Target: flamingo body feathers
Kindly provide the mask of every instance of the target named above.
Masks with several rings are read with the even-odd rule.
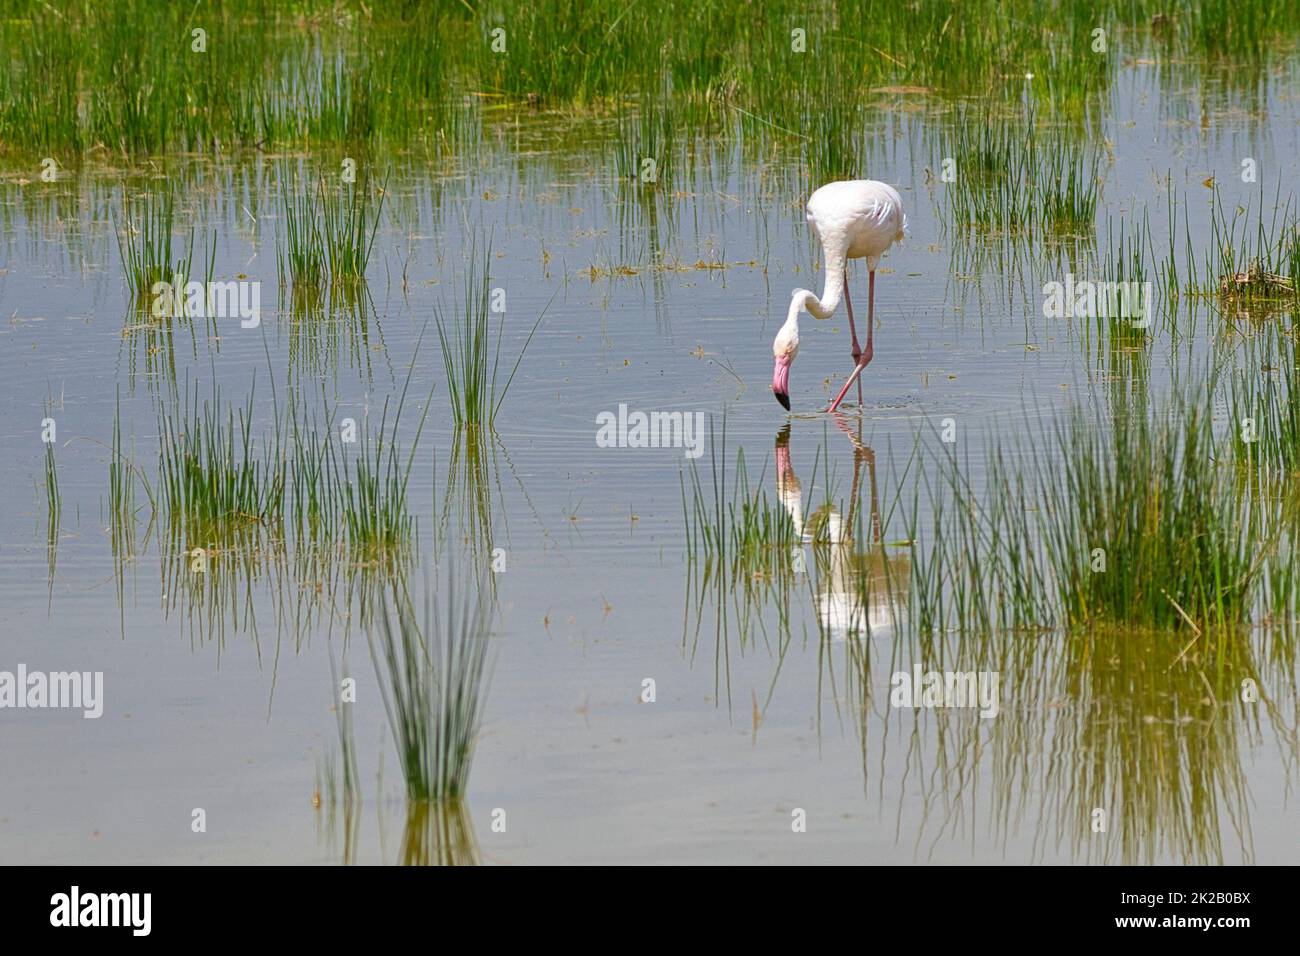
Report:
[[[882,254],[895,242],[904,239],[906,219],[900,194],[889,184],[872,180],[835,181],[822,186],[812,194],[806,206],[806,218],[813,232],[822,243],[827,259],[828,282],[832,259],[866,258],[873,270]]]

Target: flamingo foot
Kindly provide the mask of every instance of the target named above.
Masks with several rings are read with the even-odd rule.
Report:
[[[862,372],[870,362],[873,356],[873,350],[869,344],[866,350],[862,352],[856,363],[855,367],[837,396],[826,412],[835,412],[851,386],[857,381]]]

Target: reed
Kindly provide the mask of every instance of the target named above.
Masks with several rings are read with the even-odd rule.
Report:
[[[702,478],[699,466],[692,462],[689,478],[684,472],[680,477],[688,565],[725,590],[770,578],[782,578],[795,572],[793,554],[802,544],[789,513],[780,503],[773,503],[762,488],[763,476],[751,482],[742,449],[737,451],[729,479],[726,443],[726,420],[716,435],[710,422],[710,474]]]
[[[314,189],[295,189],[289,186],[290,178],[282,175],[281,216],[283,232],[277,243],[277,261],[281,285],[292,285],[295,291],[354,286],[364,281],[378,228],[383,205],[384,188],[380,188],[378,205],[371,210],[370,187],[361,179],[349,189],[333,190],[322,178]]]
[[[1274,489],[1285,484],[1300,468],[1300,378],[1297,374],[1296,343],[1281,330],[1264,333],[1262,345],[1248,348],[1248,362],[1231,373],[1225,389],[1229,433],[1232,437],[1235,459],[1253,485]]]
[[[941,172],[948,163],[952,181],[943,180],[947,225],[951,229],[986,235],[1052,238],[1091,235],[1098,201],[1097,179],[1099,163],[1096,153],[1062,132],[1046,133],[1039,129],[1033,113],[1018,117],[986,110],[975,113],[962,112],[944,136]]]
[[[1170,208],[1168,252],[1157,269],[1172,297],[1179,296],[1213,301],[1229,317],[1263,318],[1300,304],[1300,217],[1289,195],[1284,202],[1279,185],[1270,201],[1261,190],[1260,199],[1249,198],[1244,206],[1235,206],[1230,215],[1217,188],[1211,201],[1207,239],[1198,242],[1185,197],[1180,203],[1171,192],[1168,200]]]
[[[1243,507],[1218,456],[1208,401],[1182,398],[1150,416],[1136,411],[1116,416],[1107,435],[1078,414],[1054,430],[1054,445],[1062,452],[1059,466],[1041,465],[1035,476],[1049,563],[1055,576],[1057,596],[1067,625],[1100,619],[1160,627],[1210,624],[1225,628],[1245,624],[1252,609],[1252,590],[1258,570],[1255,555],[1264,535],[1255,512]]]
[[[1149,413],[1140,403],[1114,407],[1109,421],[1101,424],[1080,405],[1052,424],[1029,425],[1032,444],[991,444],[984,452],[982,488],[970,486],[971,463],[948,457],[926,492],[902,518],[914,540],[911,618],[922,633],[1056,630],[1109,624],[1166,629],[1239,629],[1261,611],[1263,557],[1273,551],[1283,530],[1276,507],[1262,507],[1237,493],[1230,444],[1215,434],[1212,424],[1215,386],[1201,381]]]
[[[435,320],[452,414],[456,425],[492,427],[535,333],[546,313],[544,308],[529,331],[508,373],[502,377],[501,353],[504,340],[505,310],[500,310],[496,329],[492,330],[493,294],[490,282],[491,242],[486,243],[481,259],[477,252],[477,239],[471,246],[469,268],[466,273],[463,298],[454,320],[440,308],[435,308]]]
[[[454,574],[449,573],[444,593],[436,601],[431,590],[426,593],[423,627],[418,621],[413,604],[399,593],[369,629],[371,654],[410,801],[456,801],[466,797],[472,760],[486,700],[488,651],[491,608],[480,581],[460,591]]]
[[[174,151],[218,153],[340,146],[418,148],[431,155],[460,156],[482,123],[477,109],[464,107],[466,96],[491,96],[494,110],[511,117],[547,110],[592,117],[653,90],[670,111],[674,130],[749,137],[797,150],[808,144],[803,160],[817,175],[858,165],[859,107],[895,95],[951,100],[979,91],[1001,106],[1030,100],[1040,112],[1083,127],[1095,123],[1125,56],[1148,54],[1236,84],[1267,81],[1300,37],[1300,5],[1294,0],[1213,0],[1184,12],[1155,0],[970,1],[956,17],[950,0],[924,0],[887,9],[775,0],[757,12],[718,0],[670,0],[652,9],[599,0],[577,8],[568,0],[541,0],[524,10],[500,0],[476,4],[401,4],[341,18],[335,2],[309,0],[275,11],[254,0],[234,0],[202,15],[209,49],[200,52],[153,42],[159,36],[190,38],[193,17],[189,7],[124,0],[109,9],[70,0],[6,0],[0,7],[0,46],[15,53],[0,66],[0,143],[37,156],[66,153],[76,162],[96,148],[132,158]],[[1100,23],[1108,29],[1109,51],[1094,51],[1091,32]],[[791,35],[795,27],[805,32],[801,47]],[[490,31],[508,24],[504,39]]]
[[[1143,320],[1139,321],[1136,315],[1126,314],[1124,306],[1132,307],[1135,303],[1123,301],[1116,296],[1104,296],[1099,298],[1090,331],[1095,333],[1099,342],[1106,342],[1111,349],[1138,349],[1148,344],[1150,331],[1154,327],[1156,311],[1164,313],[1165,301],[1156,299],[1157,284],[1153,283],[1148,287],[1150,262],[1152,258],[1149,223],[1144,213],[1142,221],[1131,225],[1122,219],[1117,226],[1111,219],[1107,223],[1107,242],[1101,269],[1103,280],[1116,289],[1122,286],[1134,290],[1150,288],[1150,294],[1138,292],[1147,298]]]
[[[165,190],[162,195],[149,198],[142,209],[123,198],[124,225],[116,231],[119,254],[129,291],[137,306],[142,307],[149,303],[155,284],[165,282],[180,288],[189,279],[193,258],[193,228],[180,254],[173,251],[175,224],[175,198],[171,190]]]
[[[223,532],[279,523],[283,520],[287,469],[278,414],[273,434],[257,442],[254,432],[255,385],[243,409],[227,408],[223,416],[219,390],[214,386],[212,401],[199,402],[197,384],[191,396],[189,392],[179,415],[159,415],[160,444],[158,474],[159,499],[173,536]]]
[[[290,438],[287,505],[299,544],[328,547],[344,542],[352,559],[392,569],[403,567],[415,537],[415,521],[407,509],[407,488],[431,400],[427,401],[411,440],[410,450],[403,459],[399,431],[410,381],[410,372],[394,408],[385,399],[377,435],[355,422],[347,423],[348,436],[343,436],[344,425],[327,409],[323,422],[308,418],[294,402],[285,428]]]

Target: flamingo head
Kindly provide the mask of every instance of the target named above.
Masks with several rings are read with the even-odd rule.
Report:
[[[793,360],[793,355],[785,356],[775,356],[772,390],[777,400],[788,412],[791,408],[788,393],[789,370]]]
[[[788,391],[789,373],[799,347],[798,321],[799,310],[802,304],[801,290],[796,290],[787,321],[778,332],[773,344],[774,366],[772,390],[778,402],[789,412],[790,406]]]

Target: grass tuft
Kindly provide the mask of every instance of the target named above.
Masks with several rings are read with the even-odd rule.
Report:
[[[470,267],[466,274],[464,299],[456,322],[445,315],[441,309],[435,309],[435,319],[453,418],[457,426],[475,425],[491,428],[535,333],[545,315],[545,308],[532,326],[508,374],[501,380],[501,352],[504,339],[505,311],[501,311],[495,334],[490,326],[494,292],[490,284],[491,243],[486,244],[481,258],[477,255],[477,241],[470,251]]]
[[[138,306],[146,305],[156,283],[165,282],[181,288],[188,280],[193,262],[193,232],[191,228],[183,253],[173,253],[173,236],[175,229],[175,196],[166,190],[161,197],[150,197],[141,208],[124,197],[123,204],[124,225],[116,231],[119,252],[129,292]]]
[[[409,600],[399,593],[391,609],[386,605],[369,631],[372,658],[406,784],[408,798],[413,801],[448,801],[464,799],[486,696],[486,666],[490,627],[490,606],[481,583],[459,592],[454,575],[449,574],[445,594],[437,601],[430,592],[426,597],[423,628]]]
[[[281,217],[284,230],[277,243],[277,262],[281,285],[290,284],[296,292],[317,292],[326,288],[355,287],[364,281],[379,224],[385,190],[380,188],[378,205],[371,209],[370,188],[364,180],[340,189],[329,188],[323,178],[314,188],[294,189],[289,175],[282,175]]]

